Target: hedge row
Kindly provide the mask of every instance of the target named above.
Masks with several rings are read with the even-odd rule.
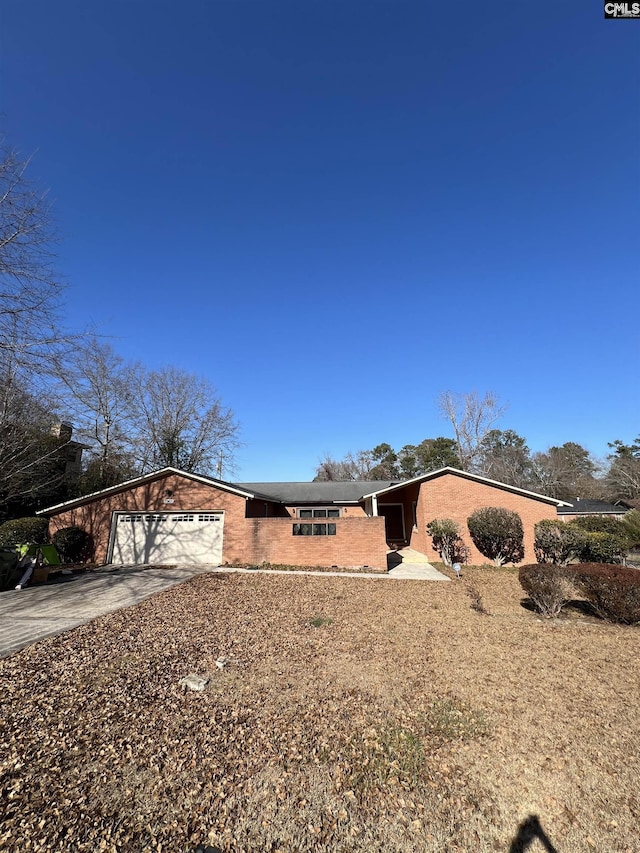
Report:
[[[548,617],[556,617],[575,591],[587,599],[598,614],[607,621],[625,624],[640,624],[640,571],[619,565],[596,563],[583,563],[578,565],[564,566],[549,564],[524,565],[519,570],[519,578],[521,585],[541,613]]]
[[[623,559],[633,543],[633,537],[629,529],[622,521],[604,517],[586,517],[575,519],[567,523],[561,520],[545,519],[535,525],[534,549],[536,558],[540,563],[551,563],[563,566],[576,559],[584,563],[610,563]]]

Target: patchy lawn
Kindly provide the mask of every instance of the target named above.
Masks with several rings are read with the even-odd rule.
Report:
[[[508,851],[522,821],[535,814],[559,851],[637,851],[640,793],[639,719],[640,629],[607,625],[577,613],[551,624],[521,606],[522,593],[514,571],[468,568],[463,580],[448,583],[270,575],[203,575],[140,604],[34,646],[0,662],[0,849],[8,851],[194,851],[199,844],[237,851]],[[183,693],[177,682],[188,673],[211,674],[206,691]]]

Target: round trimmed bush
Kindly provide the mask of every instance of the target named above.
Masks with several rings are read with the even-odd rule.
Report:
[[[81,562],[89,558],[92,542],[91,537],[84,529],[74,526],[56,530],[52,537],[52,544],[55,546],[65,562]]]
[[[467,563],[469,556],[469,550],[461,539],[459,525],[453,519],[433,519],[426,527],[427,533],[431,536],[434,549],[437,550],[445,566],[451,566],[455,563]]]
[[[470,534],[475,546],[482,555],[494,561],[497,566],[501,566],[507,563],[518,563],[524,558],[524,535],[522,522],[518,513],[501,507],[486,507],[475,511],[468,519],[467,524]]]
[[[574,559],[580,556],[585,548],[588,534],[584,529],[564,522],[560,520],[545,519],[535,524],[534,552],[539,564],[554,564],[562,566],[566,565]]]
[[[48,519],[31,517],[9,520],[0,525],[0,547],[13,547],[24,544],[45,544],[48,540]]]
[[[521,585],[538,610],[547,618],[553,618],[557,617],[565,604],[569,600],[572,590],[572,585],[567,576],[566,570],[557,565],[541,563],[521,566],[519,570],[519,580]]]
[[[592,605],[601,617],[609,621],[625,624],[640,624],[640,570],[618,565],[595,563],[583,563],[564,570],[571,571],[571,580]]]

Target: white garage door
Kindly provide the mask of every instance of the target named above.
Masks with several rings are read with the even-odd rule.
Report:
[[[222,512],[193,512],[189,513],[117,513],[115,519],[115,530],[113,552],[111,562],[121,564],[208,564],[219,565],[222,559],[223,530],[224,516]]]

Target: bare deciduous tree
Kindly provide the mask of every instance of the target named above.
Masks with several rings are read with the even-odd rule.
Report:
[[[613,451],[609,456],[610,465],[606,479],[612,497],[634,499],[640,498],[640,435],[632,444],[626,445],[620,439],[608,444]]]
[[[438,406],[442,414],[452,425],[456,442],[460,469],[469,471],[473,470],[475,466],[482,449],[482,443],[506,409],[506,405],[501,405],[496,394],[487,391],[482,397],[475,391],[464,394],[457,394],[447,390],[439,395]]]
[[[50,434],[52,423],[57,420],[51,400],[46,400],[41,394],[31,393],[24,387],[24,379],[14,370],[12,360],[5,358],[0,371],[0,515],[4,515],[14,507],[20,506],[34,508],[43,500],[56,497],[59,490],[64,486],[65,466],[65,457],[64,449],[68,441]]]
[[[224,406],[209,381],[174,367],[168,367],[161,370],[146,372],[139,368],[137,373],[136,390],[133,400],[133,419],[135,434],[133,446],[141,473],[163,466],[173,466],[186,471],[218,475],[233,467],[234,452],[239,446],[239,428],[232,411]]]
[[[15,150],[9,148],[0,139],[0,358],[9,359],[17,368],[31,372],[46,370],[52,354],[69,344],[72,339],[61,330],[60,309],[64,286],[56,275],[53,248],[55,237],[48,196],[34,188],[25,175],[31,160],[22,158]]]
[[[370,451],[360,451],[355,454],[348,452],[343,459],[337,460],[327,454],[321,459],[316,469],[315,481],[335,481],[358,480],[371,480],[371,471],[376,464]]]
[[[134,366],[128,366],[110,345],[92,337],[79,344],[72,356],[58,367],[58,384],[67,409],[76,427],[79,438],[89,443],[89,448],[86,467],[90,474],[87,488],[92,491],[111,486],[135,473],[129,447],[133,433]]]
[[[370,450],[361,450],[356,453],[349,452],[342,460],[335,460],[327,454],[318,464],[314,481],[375,480],[390,480],[399,478],[398,461],[398,456],[388,443],[382,443]]]
[[[44,402],[47,388],[41,378],[50,375],[53,365],[75,340],[62,330],[60,319],[61,300],[64,288],[56,274],[53,249],[55,237],[47,195],[35,189],[26,176],[29,163],[0,139],[0,501],[5,508],[14,501],[36,500],[38,495],[52,494],[62,484],[61,442],[50,434],[50,428],[56,419],[49,401]]]

